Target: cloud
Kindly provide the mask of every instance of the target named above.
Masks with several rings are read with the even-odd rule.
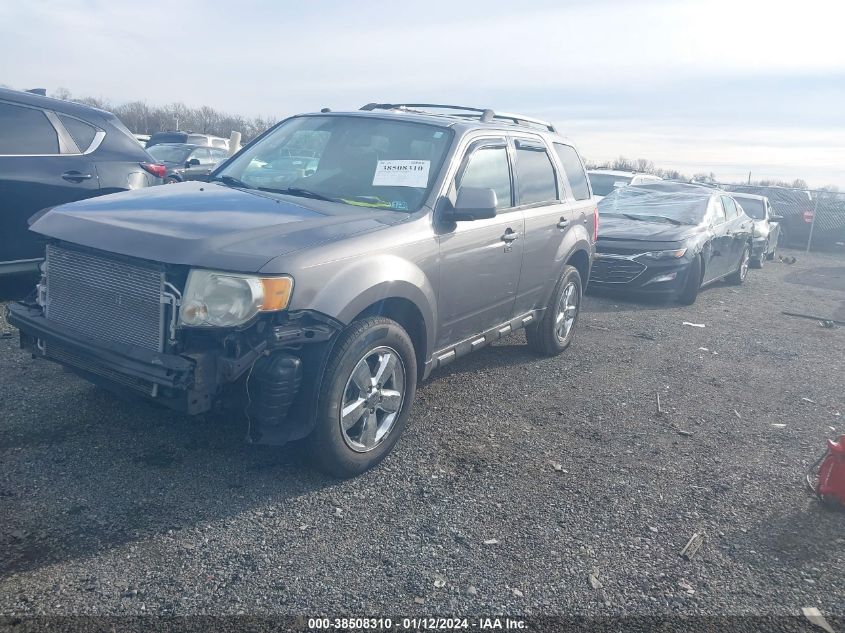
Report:
[[[18,87],[67,87],[73,93],[123,101],[141,98],[156,103],[179,101],[245,114],[278,116],[330,106],[334,109],[353,108],[374,100],[463,102],[551,117],[592,154],[592,150],[692,162],[712,153],[737,151],[729,139],[769,134],[773,147],[767,165],[780,166],[784,151],[799,170],[807,155],[794,149],[816,139],[824,163],[832,157],[822,147],[837,135],[820,138],[813,130],[842,128],[845,99],[845,46],[841,46],[841,24],[845,23],[845,5],[831,0],[805,0],[800,3],[712,0],[706,3],[687,1],[581,1],[564,3],[542,0],[523,6],[500,0],[452,2],[283,3],[255,0],[232,3],[186,0],[177,3],[148,0],[142,10],[132,4],[94,0],[85,4],[49,1],[0,5],[0,54],[5,61],[3,82]],[[676,130],[690,142],[677,144]]]

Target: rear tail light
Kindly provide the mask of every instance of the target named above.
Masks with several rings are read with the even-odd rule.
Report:
[[[594,221],[593,242],[597,241],[599,226],[599,216],[598,207],[594,207]]]
[[[811,210],[807,210],[803,212],[802,216],[805,223],[812,223],[814,218],[814,211]]]
[[[162,164],[144,162],[139,164],[144,170],[153,175],[160,178],[164,178],[166,174],[166,166]]]

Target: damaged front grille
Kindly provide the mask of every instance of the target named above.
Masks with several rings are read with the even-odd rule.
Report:
[[[625,258],[604,256],[596,259],[593,264],[590,275],[590,281],[594,281],[598,283],[622,284],[631,282],[645,270],[646,266],[638,262]]]
[[[165,333],[165,305],[162,298],[165,288],[164,272],[153,266],[48,244],[47,255],[46,318],[93,339],[128,344],[153,351],[163,352]]]

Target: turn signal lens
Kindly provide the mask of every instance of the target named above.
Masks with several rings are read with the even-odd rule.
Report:
[[[293,283],[292,277],[271,277],[269,278],[259,278],[263,288],[263,299],[261,307],[261,311],[278,311],[286,308],[290,299]]]

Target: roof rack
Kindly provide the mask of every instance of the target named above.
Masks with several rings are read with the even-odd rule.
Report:
[[[419,109],[449,110],[458,111],[451,116],[470,118],[478,118],[481,122],[488,123],[496,119],[509,121],[519,125],[531,125],[538,126],[552,132],[556,132],[554,125],[549,122],[538,119],[517,114],[501,112],[495,112],[491,109],[485,109],[465,106],[438,104],[416,103],[369,103],[359,109],[363,111],[402,109],[425,112]]]

